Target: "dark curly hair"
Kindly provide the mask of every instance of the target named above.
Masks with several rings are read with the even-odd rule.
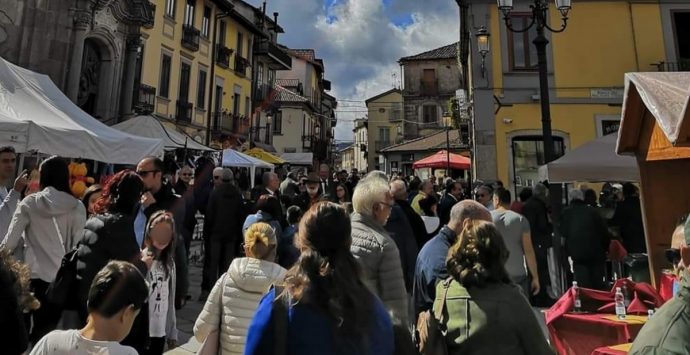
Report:
[[[483,221],[474,221],[465,227],[455,244],[450,248],[446,265],[449,273],[453,278],[467,288],[476,286],[481,288],[490,283],[503,283],[510,284],[511,280],[504,266],[509,254],[501,234],[492,223]]]

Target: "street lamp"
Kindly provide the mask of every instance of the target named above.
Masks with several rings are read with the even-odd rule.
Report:
[[[320,125],[317,123],[314,128],[315,136],[316,138],[320,139]]]
[[[548,25],[548,10],[549,6],[547,0],[534,0],[530,7],[532,14],[531,21],[527,27],[521,29],[517,29],[513,27],[510,14],[513,9],[513,0],[498,0],[498,7],[503,14],[503,18],[507,28],[512,32],[521,33],[529,31],[532,27],[536,26],[537,35],[533,42],[537,50],[539,75],[543,138],[544,146],[544,164],[548,163],[555,159],[554,148],[551,125],[548,81],[547,70],[546,46],[549,42],[545,36],[545,29],[555,33],[563,32],[567,27],[568,13],[571,8],[571,0],[555,0],[555,4],[561,15],[561,26],[558,30]]]
[[[268,111],[266,115],[266,144],[271,144],[270,139],[269,139],[271,136],[271,128],[273,121],[273,113],[272,111]]]
[[[476,34],[478,47],[478,52],[480,55],[482,60],[481,63],[481,75],[483,79],[486,73],[485,62],[485,56],[489,53],[490,49],[490,44],[489,39],[490,35],[486,27],[483,26],[478,29]]]

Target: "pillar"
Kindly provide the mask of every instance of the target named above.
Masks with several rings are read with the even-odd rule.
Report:
[[[88,11],[82,10],[77,10],[73,17],[74,30],[74,37],[73,48],[69,71],[69,77],[68,82],[67,95],[73,102],[77,102],[82,65],[83,53],[87,30],[92,20],[91,15]]]
[[[133,97],[134,84],[136,64],[137,54],[141,44],[140,35],[138,34],[132,34],[127,37],[126,44],[126,49],[124,61],[124,73],[122,89],[120,113],[125,117],[132,115]]]

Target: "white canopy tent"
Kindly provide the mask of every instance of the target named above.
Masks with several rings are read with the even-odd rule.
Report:
[[[90,159],[106,163],[135,164],[143,157],[151,155],[160,156],[163,152],[162,140],[139,137],[119,131],[104,124],[83,111],[65,96],[48,76],[30,71],[10,63],[0,57],[0,145],[11,145],[20,153],[35,151],[46,154],[54,154],[65,157]]]
[[[250,169],[250,182],[252,189],[254,186],[254,179],[256,168],[266,168],[272,171],[274,170],[275,166],[272,164],[250,156],[242,153],[238,151],[231,149],[223,149],[222,164],[223,167],[245,167]]]
[[[162,138],[165,150],[171,150],[179,148],[184,148],[192,150],[209,151],[215,151],[215,150],[197,142],[192,138],[185,134],[174,129],[167,128],[158,118],[150,115],[141,115],[117,124],[112,127],[124,132],[134,135],[151,138]]]
[[[617,134],[609,134],[586,143],[550,163],[539,168],[539,179],[557,183],[563,183],[579,181],[599,182],[606,181],[639,181],[639,173],[635,157],[616,155],[616,148]]]
[[[280,155],[280,158],[286,161],[291,165],[308,166],[313,166],[313,153],[284,153]]]

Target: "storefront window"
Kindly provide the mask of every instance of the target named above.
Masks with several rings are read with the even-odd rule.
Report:
[[[515,191],[517,194],[523,187],[533,187],[539,180],[538,167],[544,164],[544,146],[541,136],[523,136],[514,138],[512,142],[513,160],[513,171]],[[553,137],[555,149],[555,154],[556,158],[561,157],[564,153],[564,143],[562,137]]]

